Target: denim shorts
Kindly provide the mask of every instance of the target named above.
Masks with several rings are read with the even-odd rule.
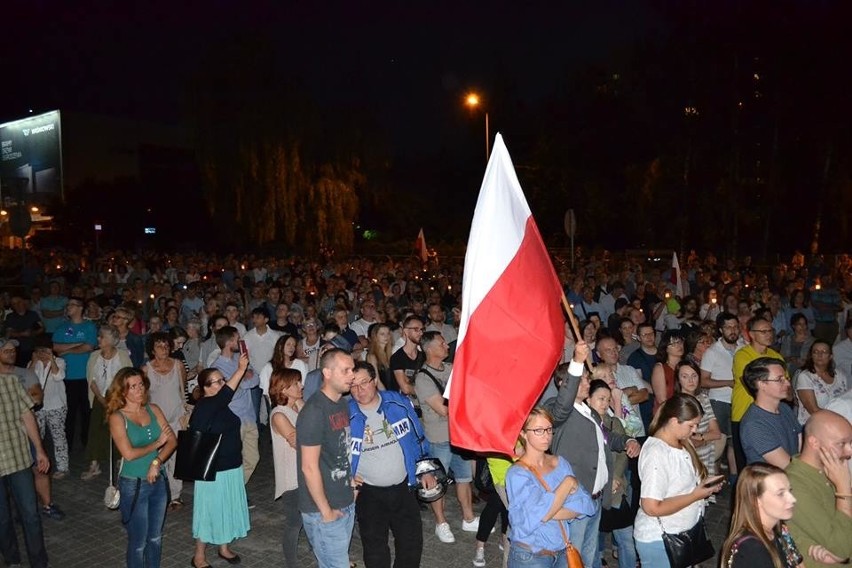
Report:
[[[472,469],[473,461],[465,459],[453,450],[449,442],[441,443],[430,443],[432,456],[440,460],[440,461],[449,475],[451,469],[456,483],[467,483],[471,482],[473,478]]]

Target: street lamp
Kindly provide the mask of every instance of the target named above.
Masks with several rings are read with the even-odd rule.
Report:
[[[473,92],[470,92],[465,98],[465,103],[470,109],[474,109],[480,106],[481,102],[480,96]],[[489,115],[487,109],[485,112],[485,139],[486,161],[488,161],[490,154],[489,122]]]

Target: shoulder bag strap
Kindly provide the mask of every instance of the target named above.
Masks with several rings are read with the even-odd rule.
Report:
[[[551,490],[539,472],[534,468],[520,460],[514,462],[534,474],[535,476],[547,492],[551,492]],[[567,548],[574,548],[569,539],[563,523],[561,520],[556,520],[559,526],[565,543]]]
[[[432,373],[426,369],[425,364],[417,371],[423,373],[427,375],[433,382],[441,395],[443,396],[446,387],[442,385]]]

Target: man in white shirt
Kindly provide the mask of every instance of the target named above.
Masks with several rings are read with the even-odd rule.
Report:
[[[369,326],[377,322],[377,311],[375,302],[372,298],[368,298],[363,300],[363,302],[360,307],[361,318],[351,323],[349,327],[358,335],[358,338],[364,348],[368,347],[369,343],[368,334]]]
[[[730,468],[729,472],[732,476],[737,474],[736,465],[733,449],[730,443],[731,433],[731,398],[733,382],[733,358],[735,351],[745,344],[740,334],[740,326],[737,316],[723,311],[716,317],[716,325],[721,337],[707,349],[702,358],[700,366],[701,374],[701,386],[707,389],[711,404],[721,430],[728,437],[727,459]]]
[[[281,337],[281,333],[268,327],[269,314],[265,307],[258,307],[252,310],[252,322],[254,327],[245,334],[244,339],[248,352],[250,367],[258,375],[265,365],[271,360],[277,340]],[[251,389],[252,401],[260,423],[266,424],[266,408],[261,409],[261,403],[262,395],[260,385]]]

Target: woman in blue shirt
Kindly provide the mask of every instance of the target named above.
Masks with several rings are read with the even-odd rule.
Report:
[[[578,484],[571,467],[563,458],[547,454],[553,435],[552,416],[543,408],[534,408],[520,432],[519,441],[524,448],[524,454],[508,471],[506,480],[511,531],[508,568],[525,567],[561,567],[566,565],[567,540],[570,536],[569,521],[595,513],[595,506],[588,492]]]

